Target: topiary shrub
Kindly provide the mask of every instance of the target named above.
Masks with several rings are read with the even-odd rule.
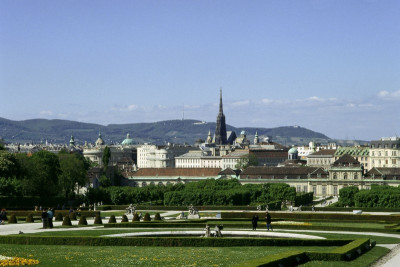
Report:
[[[55,217],[55,221],[63,221],[63,217],[61,213],[57,213]]]
[[[116,219],[114,215],[111,215],[109,219],[108,223],[116,223]]]
[[[78,225],[88,225],[88,223],[86,219],[86,216],[82,215],[79,220]]]
[[[8,221],[9,224],[16,224],[17,223],[17,219],[15,215],[16,214],[12,214],[10,217],[10,219]]]
[[[102,220],[99,214],[97,214],[94,221],[94,224],[103,224],[102,221]]]
[[[126,222],[128,222],[128,219],[126,215],[122,215],[122,218],[121,223]]]
[[[144,221],[146,222],[151,221],[151,218],[149,213],[146,213],[143,220]]]
[[[156,221],[161,221],[162,220],[160,214],[161,213],[156,213],[154,219]]]
[[[33,214],[31,213],[29,214],[28,214],[25,221],[27,222],[25,223],[33,223],[34,221]]]
[[[136,222],[140,221],[139,215],[135,213],[133,217],[132,222]]]
[[[75,212],[71,212],[69,215],[69,218],[72,220],[77,220],[76,213]]]
[[[66,215],[63,220],[62,225],[63,226],[72,226],[72,223],[70,217],[67,215]]]

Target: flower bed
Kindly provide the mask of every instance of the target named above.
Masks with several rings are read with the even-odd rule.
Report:
[[[39,264],[39,261],[34,259],[28,259],[17,257],[9,257],[1,255],[0,256],[0,266],[11,266],[30,265],[35,265]]]

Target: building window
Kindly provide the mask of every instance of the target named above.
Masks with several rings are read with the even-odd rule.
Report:
[[[358,176],[356,172],[354,175],[354,179],[358,179]]]
[[[317,187],[315,186],[313,186],[313,194],[316,195],[317,195]]]
[[[338,194],[337,186],[334,186],[333,189],[333,195],[335,196],[339,195]]]
[[[343,179],[347,179],[347,173],[344,173],[343,178]]]
[[[336,172],[333,176],[333,179],[337,179],[337,175]]]
[[[303,187],[303,192],[307,192],[308,191],[308,187],[309,186],[305,185]]]
[[[396,164],[396,159],[392,159],[392,164]]]
[[[301,186],[299,185],[296,186],[296,191],[299,192],[301,192]]]
[[[325,196],[326,194],[326,186],[322,186],[322,195]]]

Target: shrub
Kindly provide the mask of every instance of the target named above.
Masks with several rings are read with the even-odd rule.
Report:
[[[128,222],[128,219],[126,215],[122,215],[122,218],[121,223],[124,222]]]
[[[79,220],[78,225],[88,225],[86,218],[86,216],[82,215]]]
[[[102,221],[102,220],[99,214],[97,214],[94,221],[94,224],[103,224]]]
[[[116,223],[116,219],[114,215],[111,215],[109,219],[108,223]]]
[[[162,220],[161,219],[160,213],[156,213],[154,219],[154,220],[158,221]]]
[[[15,215],[16,214],[12,214],[10,217],[10,219],[8,221],[9,224],[13,224],[17,223],[17,219]]]
[[[72,226],[71,220],[69,216],[65,216],[62,223],[62,226]]]
[[[30,223],[34,222],[33,214],[31,213],[27,215],[29,216],[26,217],[26,223]]]
[[[133,217],[132,222],[136,222],[140,221],[139,215],[135,213]]]
[[[63,215],[61,213],[57,213],[55,217],[55,221],[63,221]]]
[[[77,220],[76,213],[75,212],[71,212],[69,215],[69,218],[72,220]]]
[[[143,221],[147,222],[152,220],[151,219],[151,218],[149,213],[146,213],[143,219]]]

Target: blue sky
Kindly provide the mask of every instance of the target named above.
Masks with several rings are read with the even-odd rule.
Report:
[[[370,140],[386,136],[400,135],[398,116],[400,109],[400,0],[378,0],[240,1],[64,1],[42,1],[2,0],[0,4],[0,90],[1,96],[0,117],[16,120],[36,118],[65,119],[104,124],[146,122],[182,118],[183,109],[186,118],[215,121],[218,110],[219,88],[223,87],[224,107],[227,123],[235,126],[270,127],[298,125],[323,133],[333,138]]]

